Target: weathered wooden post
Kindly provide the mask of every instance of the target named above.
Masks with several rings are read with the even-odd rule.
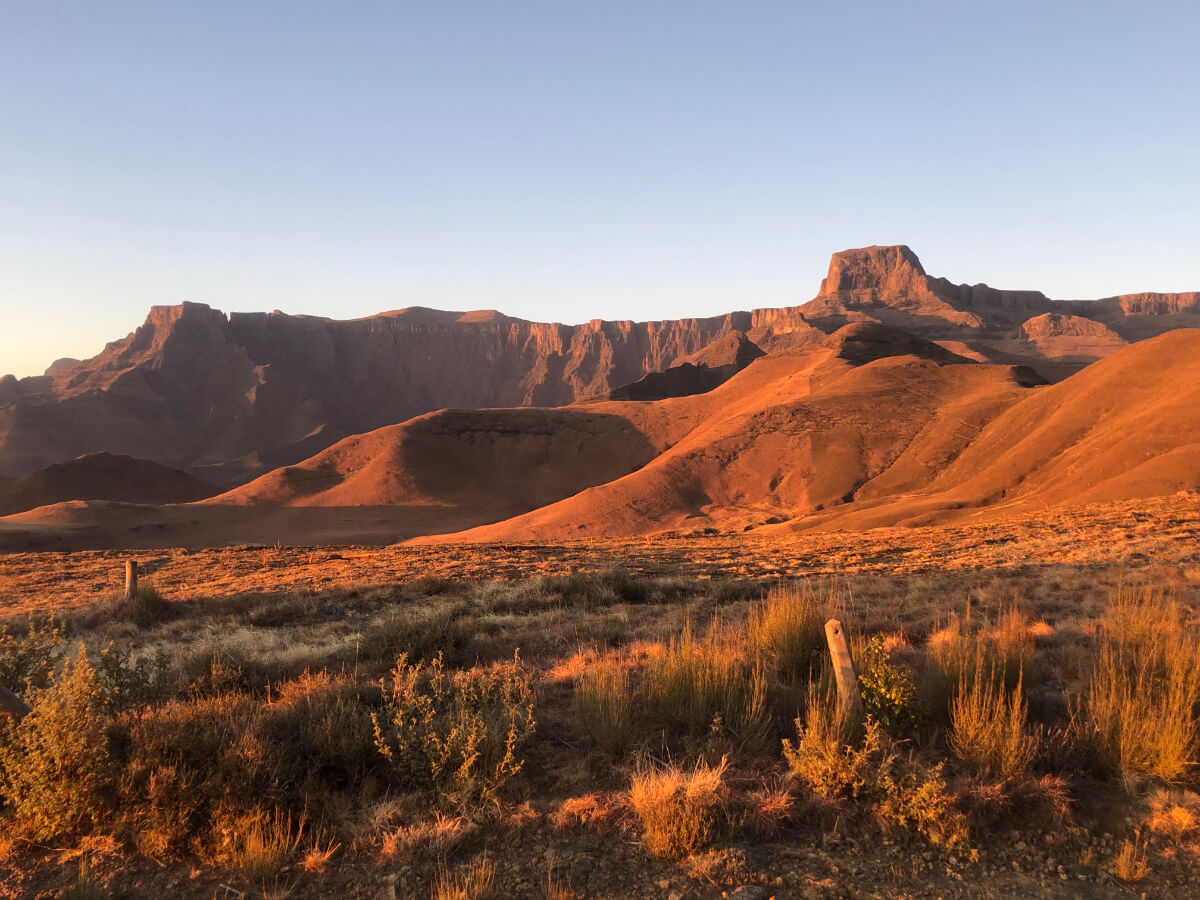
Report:
[[[129,600],[133,600],[137,594],[138,564],[135,560],[128,560],[125,564],[125,588],[124,599]]]
[[[20,719],[30,712],[30,707],[26,704],[16,695],[4,685],[0,683],[0,716],[5,715]]]
[[[838,697],[839,716],[843,722],[857,722],[861,714],[861,696],[842,624],[838,619],[831,619],[826,622],[825,629],[827,641],[830,650],[836,682]]]

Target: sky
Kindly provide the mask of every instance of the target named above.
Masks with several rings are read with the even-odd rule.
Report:
[[[38,374],[56,357],[89,357],[141,324],[150,305],[198,301],[226,311],[270,310],[347,318],[413,305],[450,309],[492,308],[533,320],[660,319],[802,303],[814,295],[834,250],[906,242],[933,275],[1074,299],[1129,292],[1200,290],[1200,4],[1193,2],[732,2],[635,0],[462,2],[229,2],[0,0],[0,373]]]

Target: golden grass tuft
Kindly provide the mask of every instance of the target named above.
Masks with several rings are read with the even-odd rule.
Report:
[[[790,584],[773,587],[764,600],[750,604],[747,621],[747,641],[752,654],[767,661],[768,666],[783,681],[793,683],[808,680],[812,671],[820,665],[825,644],[824,624],[835,605],[832,595],[820,597],[807,585],[800,587]]]
[[[610,658],[596,661],[582,670],[575,685],[575,703],[577,716],[584,731],[591,736],[601,750],[612,756],[619,756],[629,744],[632,703],[631,683],[628,669],[616,659]]]
[[[714,621],[703,639],[696,637],[689,619],[678,639],[673,637],[663,652],[649,658],[640,689],[660,715],[687,733],[695,735],[710,731],[725,730],[745,744],[763,743],[771,727],[765,667],[760,660],[747,660],[743,636]]]
[[[451,872],[444,863],[440,864],[431,889],[431,900],[484,900],[492,895],[492,890],[495,874],[495,867],[484,854],[456,872]]]
[[[644,847],[655,855],[674,858],[680,858],[696,852],[709,844],[718,831],[727,793],[723,780],[728,761],[723,758],[715,767],[700,761],[690,772],[673,765],[640,768],[634,773],[629,796],[631,805],[642,826]]]
[[[275,880],[292,859],[300,843],[303,822],[294,822],[290,814],[280,810],[271,811],[258,810],[237,817],[225,828],[229,846],[228,857],[229,864],[252,883],[258,885]]]
[[[382,840],[381,854],[386,857],[418,855],[428,858],[443,858],[463,842],[475,829],[474,823],[462,816],[449,816],[436,811],[432,820],[412,825],[401,826],[386,833]]]
[[[951,704],[950,746],[956,756],[971,767],[978,776],[1006,781],[1023,776],[1036,755],[1038,744],[1036,737],[1028,729],[1026,704],[1022,694],[1023,678],[1019,676],[1014,690],[1008,691],[994,674],[984,675],[983,658],[978,657],[974,677],[960,680],[958,690]]]
[[[1200,694],[1200,642],[1194,630],[1185,625],[1179,605],[1157,592],[1118,590],[1110,601],[1083,709],[1090,736],[1102,766],[1120,772],[1126,780],[1149,776],[1167,783],[1180,783],[1192,775],[1199,764],[1197,746],[1200,730],[1196,707]]]
[[[1132,840],[1126,839],[1115,856],[1113,862],[1113,873],[1120,880],[1127,883],[1135,883],[1141,881],[1149,874],[1150,870],[1147,859],[1147,845],[1139,840]]]

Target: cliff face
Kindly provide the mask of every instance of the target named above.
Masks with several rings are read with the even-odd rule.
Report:
[[[983,285],[959,285],[927,275],[917,256],[906,246],[870,247],[834,253],[817,297],[801,306],[730,313],[719,317],[635,323],[594,320],[579,326],[524,321],[489,310],[463,313],[411,308],[350,321],[269,313],[224,313],[196,303],[152,308],[144,324],[88,361],[59,360],[39,378],[0,377],[0,474],[19,475],[84,454],[103,451],[146,458],[228,485],[269,468],[299,462],[344,436],[404,421],[437,408],[556,406],[609,395],[615,389],[683,364],[705,362],[736,331],[767,354],[812,347],[845,324],[880,324],[936,342],[973,359],[1031,365],[1054,381],[1123,344],[1179,327],[1200,326],[1200,294],[1138,294],[1093,301],[1051,301],[1038,291],[1002,291]],[[1020,325],[1048,313],[1104,324],[1102,334],[1080,323]],[[706,389],[691,381],[670,391]]]
[[[751,328],[753,315],[743,312],[718,317],[642,323],[594,321],[578,326],[530,322],[493,313],[456,314],[416,308],[348,322],[276,313],[225,314],[201,304],[185,303],[177,307],[153,307],[144,325],[91,360],[56,366],[45,376],[0,383],[0,472],[20,475],[57,461],[100,450],[139,456],[233,482],[260,469],[299,461],[345,435],[396,423],[435,409],[561,405],[600,395],[701,352],[720,336]],[[814,331],[796,314],[779,316],[781,327]]]

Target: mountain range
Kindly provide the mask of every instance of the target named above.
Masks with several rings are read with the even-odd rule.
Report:
[[[1200,438],[1193,409],[1200,408],[1200,294],[1136,294],[1091,301],[1054,301],[1037,292],[953,284],[927,275],[915,254],[905,246],[872,247],[835,253],[816,297],[801,306],[661,322],[592,322],[577,326],[528,322],[492,311],[457,313],[414,308],[348,321],[269,313],[225,314],[200,304],[153,308],[144,325],[88,361],[60,360],[39,378],[0,378],[0,509],[0,543],[10,546],[208,544],[227,541],[374,542],[452,534],[455,540],[559,539],[694,529],[745,530],[916,524],[1050,503],[1098,501],[1194,488],[1200,479]],[[79,477],[85,465],[105,476]]]

